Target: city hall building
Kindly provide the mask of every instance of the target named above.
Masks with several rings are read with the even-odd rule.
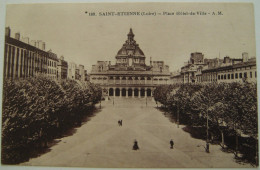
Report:
[[[134,39],[134,34],[131,28],[130,31],[127,35],[128,38],[123,45],[115,57],[116,61],[116,65],[111,65],[111,61],[98,61],[96,65],[93,65],[90,75],[90,81],[95,84],[98,84],[102,87],[104,96],[133,97],[147,97],[152,96],[154,90],[156,86],[163,84],[170,84],[170,77],[169,66],[165,65],[163,61],[152,61],[150,57],[150,64],[147,66],[145,62],[146,58],[143,52],[138,45]]]

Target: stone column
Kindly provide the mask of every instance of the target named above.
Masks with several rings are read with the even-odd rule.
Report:
[[[147,77],[144,77],[145,81],[144,85],[145,84],[147,83]]]
[[[126,88],[126,98],[128,98],[128,88]]]
[[[151,89],[151,95],[153,103],[155,101],[154,98],[153,94],[154,88]]]
[[[145,99],[147,96],[147,88],[145,88]]]
[[[129,77],[126,77],[126,84],[128,84],[128,81]]]
[[[135,84],[141,84],[140,81],[141,77],[138,77],[138,83]]]
[[[120,75],[119,79],[120,77],[120,86],[122,83],[122,77]]]
[[[115,80],[116,78],[117,77],[113,77],[114,83],[115,84],[116,84]]]
[[[113,88],[113,97],[115,97],[115,92],[116,88]]]
[[[142,97],[141,96],[141,88],[138,88],[138,98]]]
[[[134,89],[132,87],[132,98],[134,98]]]
[[[119,98],[120,97],[121,99],[122,95],[122,88],[120,88]],[[121,81],[121,78],[120,79]]]

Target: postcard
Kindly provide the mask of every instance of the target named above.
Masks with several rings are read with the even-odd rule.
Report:
[[[192,2],[187,3],[175,2],[138,2],[58,3],[26,3],[6,4],[3,61],[2,127],[1,162],[3,166],[14,165],[20,167],[52,167],[105,168],[257,168],[259,163],[258,142],[257,63],[254,7],[254,3],[238,3],[224,2],[220,3]]]

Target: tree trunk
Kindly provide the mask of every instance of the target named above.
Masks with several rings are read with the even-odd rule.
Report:
[[[179,121],[180,123],[179,118],[179,107],[177,105],[177,126],[179,129]]]
[[[235,156],[239,155],[238,154],[238,135],[236,133],[236,150],[235,148],[236,151]]]
[[[211,137],[211,142],[213,142],[214,138],[214,136],[212,132],[210,133]]]
[[[222,129],[221,131],[221,135],[222,143],[221,142],[223,149],[225,147],[224,138],[224,133]]]
[[[256,161],[256,166],[258,166],[258,139],[256,137],[256,150],[255,148],[256,155],[256,159],[255,157]]]

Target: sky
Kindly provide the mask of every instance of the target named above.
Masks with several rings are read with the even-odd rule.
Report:
[[[6,10],[6,26],[11,27],[11,36],[14,37],[15,32],[20,32],[21,37],[28,37],[32,40],[43,40],[46,44],[46,50],[50,49],[60,57],[62,54],[68,62],[74,61],[77,64],[83,64],[89,72],[92,66],[98,61],[110,61],[115,64],[115,56],[125,41],[130,28],[132,28],[135,35],[135,39],[146,56],[146,64],[150,64],[150,57],[155,61],[163,61],[170,67],[170,71],[175,71],[180,69],[189,59],[191,52],[202,52],[205,58],[212,58],[228,56],[235,58],[241,58],[243,52],[248,52],[250,57],[256,56],[254,21],[254,13],[252,4],[242,3],[238,4],[226,3],[213,4],[205,3],[102,3],[57,4],[53,3],[51,4],[28,4],[24,5],[18,4],[7,5]],[[99,12],[156,12],[157,16],[99,16]],[[206,12],[208,15],[176,15],[177,12]],[[157,15],[164,12],[174,12],[175,15]],[[212,15],[212,11],[216,13],[220,10],[223,15]],[[89,12],[95,12],[97,16],[89,16]]]

